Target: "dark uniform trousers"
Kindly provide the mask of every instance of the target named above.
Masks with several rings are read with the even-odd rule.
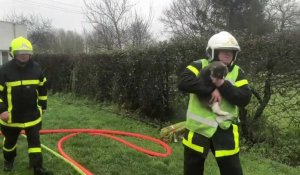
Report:
[[[232,126],[228,130],[224,130],[219,127],[216,132],[212,138],[207,138],[199,134],[195,133],[194,134],[195,139],[192,140],[201,144],[200,145],[204,147],[204,153],[198,152],[184,145],[184,175],[203,175],[204,171],[204,166],[205,160],[210,150],[215,156],[215,150],[220,150],[223,146],[224,143],[231,139],[234,143],[234,138],[232,134]],[[216,157],[216,159],[221,175],[243,175],[242,170],[238,153],[233,155],[220,157]],[[184,137],[186,138],[189,131],[187,130]]]
[[[33,126],[26,128],[22,129],[24,128],[9,127],[1,125],[1,131],[3,134],[5,138],[3,146],[4,147],[3,151],[4,157],[6,161],[13,161],[16,156],[16,144],[21,130],[25,130],[27,137],[28,146],[28,150],[30,150],[30,148],[41,148],[39,130],[40,132],[41,126],[41,122]],[[42,167],[42,161],[43,161],[41,152],[39,151],[32,151],[34,152],[29,152],[29,156],[30,166],[33,167]]]

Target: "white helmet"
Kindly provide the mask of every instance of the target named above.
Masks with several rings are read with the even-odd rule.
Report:
[[[212,36],[209,40],[207,45],[206,52],[209,58],[209,61],[212,61],[215,57],[215,50],[229,50],[236,51],[234,55],[234,57],[233,61],[236,59],[237,53],[238,52],[241,50],[237,41],[231,34],[225,31],[222,31]]]

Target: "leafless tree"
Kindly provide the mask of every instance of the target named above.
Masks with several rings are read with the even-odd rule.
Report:
[[[114,27],[103,24],[99,24],[95,26],[95,30],[92,31],[87,34],[87,43],[91,51],[96,50],[111,50],[115,48],[116,48],[115,39],[116,39],[114,34],[113,32],[113,28]]]
[[[3,20],[6,21],[15,23],[19,24],[23,24],[27,26],[28,35],[28,39],[31,41],[35,48],[35,53],[50,52],[51,52],[51,46],[54,42],[53,29],[51,20],[42,17],[34,14],[25,15],[23,14],[17,14],[14,12],[4,17]]]
[[[28,38],[33,44],[35,48],[35,53],[79,53],[83,52],[83,41],[82,37],[78,34],[74,32],[70,31],[66,31],[62,29],[58,30],[53,28],[50,19],[45,19],[40,16],[32,14],[28,15],[12,13],[12,14],[6,16],[3,20],[20,24],[26,24],[28,31]]]
[[[55,30],[54,34],[55,38],[55,40],[52,47],[51,47],[55,53],[73,54],[78,53],[83,53],[84,51],[84,46],[83,37],[77,33],[72,31],[66,31],[62,29],[58,29],[60,30]]]
[[[52,24],[51,20],[43,18],[40,16],[33,14],[27,15],[21,14],[17,14],[14,12],[4,17],[3,20],[6,21],[15,23],[19,24],[23,24],[27,26],[28,36],[28,37],[31,41],[33,44],[37,44],[43,42],[42,40],[45,40],[45,37],[51,33],[52,29]]]
[[[165,25],[167,29],[176,36],[179,36],[184,38],[198,36],[208,36],[221,30],[225,30],[237,33],[251,34],[258,35],[263,35],[272,31],[272,26],[270,22],[265,20],[264,8],[264,4],[259,0],[226,0],[228,1],[220,0],[174,0],[169,9],[164,10],[164,15],[161,20]]]
[[[267,5],[265,10],[267,15],[268,19],[273,21],[276,25],[277,31],[281,32],[285,30],[291,30],[297,28],[295,27],[300,27],[300,2],[295,0],[270,0]]]
[[[137,14],[137,12],[135,12],[134,19],[129,28],[128,33],[130,41],[132,46],[136,48],[141,48],[145,46],[151,42],[151,35],[150,30],[152,18],[151,13],[150,11],[148,19],[144,19]]]
[[[210,18],[210,15],[212,11],[212,5],[211,0],[205,0],[201,1],[197,0],[177,0],[173,1],[169,9],[164,10],[163,14],[164,16],[160,19],[165,25],[168,31],[170,31],[176,35],[184,37],[189,36],[195,36],[213,32],[215,30],[212,25],[213,23]]]
[[[100,42],[108,48],[113,48],[115,47],[121,49],[126,41],[127,40],[126,35],[126,30],[128,27],[128,16],[130,11],[133,6],[132,4],[129,4],[128,0],[103,0],[97,1],[95,0],[87,2],[88,1],[84,0],[85,5],[87,12],[86,16],[88,20],[93,26],[96,31],[95,34],[99,35]]]

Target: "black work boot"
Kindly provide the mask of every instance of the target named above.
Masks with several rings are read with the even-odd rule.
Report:
[[[3,171],[8,172],[12,171],[14,165],[14,161],[12,160],[13,161],[8,161],[4,160],[4,164]]]
[[[46,168],[39,167],[41,168],[34,168],[34,175],[53,175],[53,172],[45,169]]]

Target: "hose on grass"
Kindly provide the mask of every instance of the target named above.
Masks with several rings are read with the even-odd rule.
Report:
[[[42,130],[41,129],[40,134],[44,134],[67,133],[72,133],[70,134],[65,136],[59,140],[58,145],[58,150],[60,154],[57,153],[53,150],[46,146],[42,144],[41,143],[42,148],[43,148],[51,153],[55,156],[63,160],[72,166],[79,174],[84,175],[93,175],[93,173],[91,172],[83,166],[70,157],[67,153],[65,153],[62,147],[64,142],[80,133],[88,133],[92,135],[98,135],[112,139],[113,139],[126,145],[129,147],[134,149],[140,152],[147,154],[151,156],[162,157],[169,157],[172,151],[168,144],[158,139],[145,135],[136,133],[128,132],[114,130],[110,130],[88,129],[56,129],[54,130]],[[140,147],[119,137],[115,136],[116,135],[125,136],[129,137],[133,137],[141,139],[150,141],[161,146],[165,149],[165,153],[163,153],[157,152]],[[21,136],[26,137],[26,136],[23,131]],[[0,135],[2,134],[0,131]]]
[[[56,152],[43,144],[41,144],[41,147],[47,151],[51,153],[58,158],[63,160],[71,166],[72,166],[74,170],[75,170],[81,175],[85,175],[85,173],[79,168],[73,164],[67,159]],[[26,138],[28,137],[24,134],[20,134],[25,138]]]
[[[70,134],[65,136],[59,140],[58,145],[58,150],[62,157],[54,151],[49,148],[44,146],[43,148],[44,148],[54,154],[55,156],[60,158],[72,165],[72,166],[79,174],[92,175],[94,174],[91,172],[83,166],[70,157],[67,153],[65,153],[62,147],[64,142],[80,133],[87,133],[93,135],[99,135],[108,138],[113,139],[124,144],[129,147],[134,149],[140,152],[147,154],[151,156],[162,157],[168,157],[171,153],[172,151],[169,145],[164,142],[160,140],[143,134],[127,132],[114,130],[109,130],[89,129],[58,129],[54,130],[41,130],[40,133],[43,134],[67,133],[71,133]],[[154,143],[163,147],[165,151],[165,153],[163,153],[157,152],[140,147],[121,138],[116,136],[117,135],[131,137],[133,137],[141,139],[150,141]]]

